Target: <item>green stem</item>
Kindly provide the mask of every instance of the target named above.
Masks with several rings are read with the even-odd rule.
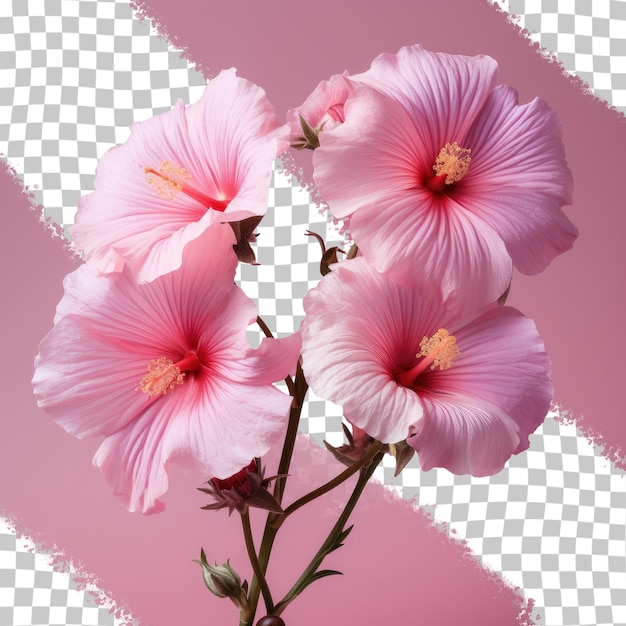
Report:
[[[336,543],[338,538],[343,531],[345,526],[369,479],[373,474],[378,465],[384,456],[384,453],[379,452],[374,458],[370,465],[361,469],[360,474],[354,489],[341,515],[333,527],[324,543],[313,558],[308,566],[303,573],[283,599],[277,604],[274,610],[274,615],[280,615],[290,602],[297,597],[302,589],[303,584],[316,572],[326,556]]]
[[[266,580],[258,559],[254,545],[250,522],[249,514],[247,511],[241,513],[242,526],[248,555],[250,561],[254,572],[255,577],[258,581],[261,589],[268,614],[272,613],[274,609],[273,600]]]
[[[297,500],[285,509],[283,514],[276,517],[274,525],[277,530],[283,524],[287,517],[298,509],[321,496],[330,491],[342,483],[355,473],[368,464],[376,455],[380,451],[384,444],[379,441],[375,441],[361,457],[341,473],[331,480]]]
[[[299,361],[297,366],[296,375],[290,390],[293,399],[285,439],[277,473],[284,476],[276,480],[274,488],[274,495],[278,502],[281,503],[297,435],[300,417],[308,387]],[[251,614],[250,619],[240,620],[240,626],[250,626],[254,619],[261,589],[261,581],[266,573],[277,530],[273,525],[278,514],[269,512],[266,522],[258,558],[259,568],[259,574],[255,573],[251,583],[248,598]]]
[[[294,384],[294,396],[290,413],[287,431],[279,464],[277,474],[282,476],[276,480],[274,488],[274,495],[278,502],[282,504],[282,499],[295,444],[301,413],[308,388],[308,384],[304,377],[300,361],[297,366]]]

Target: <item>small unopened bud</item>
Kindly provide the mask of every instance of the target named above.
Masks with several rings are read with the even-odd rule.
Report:
[[[227,507],[230,515],[234,509],[242,513],[247,512],[249,507],[255,507],[279,513],[283,511],[276,499],[267,489],[271,481],[279,476],[264,479],[264,472],[258,459],[254,459],[249,465],[233,475],[225,479],[213,478],[207,482],[207,487],[197,488],[202,492],[209,494],[214,498],[215,502],[200,508],[207,510],[215,510]]]
[[[209,591],[218,597],[223,598],[229,597],[237,607],[241,609],[247,605],[246,595],[241,582],[240,578],[230,565],[229,561],[220,566],[216,565],[212,567],[208,562],[204,551],[202,548],[200,561],[194,561],[200,564],[205,584]]]

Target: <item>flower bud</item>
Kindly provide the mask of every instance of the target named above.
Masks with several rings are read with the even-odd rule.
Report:
[[[222,598],[226,597],[233,598],[238,598],[243,591],[240,578],[230,565],[229,560],[225,564],[212,566],[208,562],[204,550],[201,548],[201,557],[200,561],[194,561],[201,565],[204,581],[209,591],[218,597]]]
[[[201,507],[206,510],[215,510],[228,507],[230,515],[234,509],[243,514],[251,507],[260,508],[282,514],[282,509],[274,497],[267,489],[270,483],[276,476],[264,480],[264,473],[260,463],[260,459],[254,459],[250,464],[235,474],[225,479],[213,478],[209,480],[206,488],[197,488],[201,491],[210,495],[215,499],[214,503]]]

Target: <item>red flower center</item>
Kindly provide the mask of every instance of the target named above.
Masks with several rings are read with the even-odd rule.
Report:
[[[419,345],[421,351],[416,354],[416,358],[420,359],[417,364],[410,369],[400,372],[396,377],[397,381],[402,385],[406,387],[411,387],[415,382],[417,378],[426,368],[430,366],[430,370],[434,370],[438,368],[443,371],[451,368],[453,360],[459,357],[461,353],[458,349],[455,336],[449,334],[448,330],[441,328],[431,337],[424,336]]]
[[[250,464],[228,478],[224,479],[212,478],[211,481],[216,490],[221,492],[221,491],[234,489],[240,496],[245,497],[252,495],[252,486],[250,483],[248,476],[249,473],[257,473],[257,465],[256,460],[252,460]]]

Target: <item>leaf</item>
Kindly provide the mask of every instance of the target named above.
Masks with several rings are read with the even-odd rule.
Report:
[[[320,146],[318,134],[300,114],[299,116],[301,125],[303,132],[304,137],[306,140],[306,144],[304,147],[311,149],[314,149]]]
[[[341,532],[338,536],[333,544],[326,553],[327,555],[334,551],[343,546],[345,540],[348,536],[354,527],[354,524],[349,527]]]
[[[343,575],[343,573],[335,570],[321,570],[312,574],[308,579],[301,582],[296,589],[293,590],[292,597],[296,597],[301,594],[303,590],[307,588],[312,583],[322,578],[334,575]]]

